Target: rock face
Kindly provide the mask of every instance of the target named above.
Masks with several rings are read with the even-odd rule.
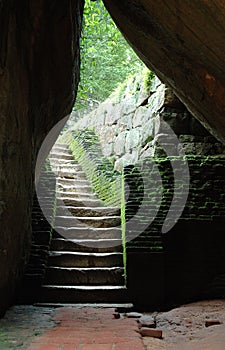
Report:
[[[74,126],[75,129],[83,130],[93,128],[96,134],[99,138],[104,156],[109,158],[113,161],[115,170],[121,170],[126,166],[132,164],[136,164],[141,160],[154,156],[163,154],[162,148],[166,149],[167,153],[175,156],[180,154],[182,148],[187,155],[191,154],[200,156],[209,155],[217,155],[225,153],[225,146],[214,138],[192,115],[176,96],[171,89],[162,84],[158,77],[155,77],[150,87],[146,89],[144,73],[128,79],[126,89],[121,96],[115,92],[95,110],[79,119]]]
[[[213,133],[221,140],[225,142],[225,77],[224,62],[225,58],[224,43],[225,35],[224,12],[224,1],[216,0],[212,2],[203,0],[186,0],[177,2],[160,0],[133,0],[119,1],[103,0],[106,6],[118,26],[131,45],[140,57],[168,86],[172,87],[181,100],[185,103],[189,110]]]
[[[69,113],[74,101],[76,89],[79,77],[79,42],[83,4],[82,0],[56,2],[39,0],[34,2],[29,0],[21,2],[3,0],[0,4],[0,30],[1,34],[0,49],[0,119],[1,123],[0,138],[0,220],[1,233],[0,254],[0,314],[4,311],[12,300],[16,285],[21,275],[29,250],[31,231],[31,213],[33,190],[34,169],[38,150],[45,136],[57,121]]]

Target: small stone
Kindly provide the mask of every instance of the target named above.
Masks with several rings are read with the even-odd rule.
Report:
[[[133,312],[129,312],[131,313],[126,313],[126,317],[131,318],[141,318],[143,315],[141,313]]]
[[[120,313],[118,312],[114,312],[113,315],[115,319],[119,319],[120,317]]]
[[[222,323],[218,320],[207,320],[205,323],[205,327],[209,327],[215,325],[219,325]]]
[[[154,329],[146,327],[142,327],[140,330],[140,334],[143,336],[158,338],[158,339],[162,339],[162,330],[158,329]]]
[[[156,326],[155,319],[151,316],[142,316],[138,321],[141,325],[142,327],[155,328]]]

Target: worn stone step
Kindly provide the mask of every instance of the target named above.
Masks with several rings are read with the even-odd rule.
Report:
[[[57,162],[55,164],[54,162],[54,167],[57,167],[59,169],[65,170],[63,169],[70,170],[76,170],[83,171],[81,165],[74,160],[72,161],[67,160],[63,160],[62,164],[57,158]]]
[[[65,143],[55,143],[52,148],[53,149],[68,149],[69,146]]]
[[[79,207],[69,206],[63,205],[65,206],[57,206],[57,209],[56,214],[61,213],[62,216],[64,211],[64,215],[68,215],[68,213],[70,213],[74,216],[81,217],[95,217],[108,216],[106,215],[113,216],[119,216],[120,214],[120,208],[116,207],[94,207],[96,208],[90,207],[85,207],[83,206]]]
[[[51,168],[52,166],[52,170],[54,167],[63,166],[67,166],[71,167],[75,165],[78,165],[77,161],[73,159],[67,159],[61,158],[49,157]],[[81,168],[79,165],[79,169],[81,170]]]
[[[124,278],[123,276],[124,272],[124,268],[120,267],[108,267],[94,268],[90,267],[86,268],[74,268],[50,266],[46,269],[46,273],[44,283],[50,285],[54,284],[63,285],[97,285],[120,285],[124,284]]]
[[[89,185],[85,185],[79,184],[81,185],[75,185],[77,186],[70,184],[64,184],[60,182],[57,182],[57,185],[58,191],[70,192],[75,193],[89,194],[93,193],[92,191],[92,187]]]
[[[134,307],[135,306],[131,303],[109,303],[105,302],[93,303],[54,303],[48,302],[50,303],[44,303],[37,302],[33,303],[33,305],[38,307],[57,308],[67,307],[74,308],[104,308],[117,309],[117,311],[121,313],[125,313],[133,311]]]
[[[63,164],[59,163],[61,164],[54,164],[52,165],[52,169],[55,173],[56,171],[58,172],[58,176],[63,177],[65,177],[64,173],[67,172],[71,174],[72,172],[75,176],[76,174],[78,178],[83,178],[85,175],[85,180],[86,178],[85,172],[82,170],[81,166],[75,163],[69,164]],[[70,167],[69,166],[69,165],[74,165]]]
[[[62,238],[53,238],[51,244],[51,250],[57,251],[71,251],[76,252],[80,251],[85,252],[122,252],[122,240],[120,239],[100,239],[90,240],[79,239],[69,240]]]
[[[52,159],[67,160],[74,160],[74,158],[72,154],[70,153],[72,152],[63,152],[54,151],[50,152],[48,159],[49,157],[50,161]]]
[[[65,238],[68,239],[121,239],[122,235],[121,227],[96,228],[92,227],[70,227],[56,226],[55,224],[54,228],[56,232],[57,232]]]
[[[56,168],[53,170],[56,177],[62,179],[60,178],[67,179],[71,179],[77,181],[88,180],[86,179],[86,175],[83,171],[77,170],[78,171],[70,170],[59,170]]]
[[[97,207],[101,207],[103,206],[103,202],[98,199],[87,198],[80,200],[82,199],[68,197],[64,196],[66,197],[57,197],[57,205],[62,205],[62,203],[66,205],[66,206],[81,207],[93,207],[93,208]]]
[[[64,144],[66,145],[61,145],[57,144],[56,146],[56,144],[52,147],[51,151],[55,151],[55,150],[59,151],[57,150],[62,151],[60,150],[64,151],[68,151],[71,152],[68,146],[69,145]]]
[[[89,226],[97,228],[101,228],[116,227],[120,225],[121,221],[121,220],[120,216],[101,216],[97,217],[68,216],[56,216],[55,219],[55,226],[67,227],[67,228],[75,226],[79,223]]]
[[[80,165],[74,161],[73,162],[67,161],[63,161],[63,164],[61,161],[59,164],[59,162],[51,164],[52,169],[55,171],[55,170],[63,172],[68,171],[66,172],[71,172],[85,174],[82,169]]]
[[[60,148],[56,147],[58,148],[52,148],[52,149],[49,154],[49,156],[56,154],[67,154],[72,155],[71,151],[67,148]]]
[[[59,170],[55,167],[56,168],[52,169],[54,172],[56,177],[66,178],[76,180],[74,179],[78,179],[76,171],[72,170],[73,171]]]
[[[90,186],[90,184],[88,180],[86,179],[76,179],[66,178],[58,176],[57,177],[56,179],[58,184],[62,185],[71,186],[76,186],[74,187],[79,186],[77,187],[84,186]]]
[[[127,290],[125,286],[75,286],[67,285],[63,286],[57,285],[43,285],[42,287],[37,301],[41,302],[70,303],[99,303],[103,302],[112,303],[126,303],[129,299]]]
[[[60,251],[51,251],[49,257],[49,266],[68,267],[106,267],[123,266],[123,254],[118,252],[102,253],[92,253],[82,252]]]
[[[85,200],[85,198],[90,199],[88,198],[93,199],[97,199],[96,195],[93,193],[76,192],[71,192],[67,191],[57,190],[56,192],[56,196],[59,197],[63,197],[76,198],[74,199],[78,198],[82,198],[80,199],[84,198]]]

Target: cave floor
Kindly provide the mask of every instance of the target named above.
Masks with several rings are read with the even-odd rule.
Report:
[[[147,337],[141,337],[139,332],[137,319],[133,318],[128,318],[121,314],[119,319],[114,318],[114,314],[115,308],[99,308],[76,306],[59,307],[17,306],[11,307],[0,321],[0,350],[20,349],[23,350],[145,350],[225,350],[225,300],[208,300],[185,305],[171,310],[167,312],[143,313],[154,316],[157,328],[163,330],[163,338],[159,339]],[[206,322],[210,324],[215,322],[219,324],[206,327]]]
[[[135,319],[125,318],[115,319],[113,314],[115,310],[114,308],[72,307],[49,308],[45,307],[25,306],[14,306],[7,312],[5,316],[0,322],[0,350],[16,349],[31,350],[144,350],[143,341],[138,331],[138,325]]]

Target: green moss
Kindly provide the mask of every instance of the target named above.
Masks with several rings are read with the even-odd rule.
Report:
[[[148,91],[146,92],[150,91],[152,84],[154,77],[155,79],[155,75],[152,71],[148,70],[145,70],[144,75],[143,83],[145,91]]]
[[[120,204],[121,183],[120,182],[121,175],[119,172],[115,172],[113,163],[107,158],[102,155],[99,139],[91,128],[86,130],[78,131],[72,133],[68,143],[74,157],[81,166],[87,177],[91,185],[93,192],[95,192],[100,200],[102,200],[105,205],[112,205],[119,206]]]
[[[123,254],[123,258],[124,270],[125,286],[127,283],[127,260],[126,241],[126,209],[125,190],[125,182],[124,171],[122,171],[121,184],[121,222],[122,238]]]

